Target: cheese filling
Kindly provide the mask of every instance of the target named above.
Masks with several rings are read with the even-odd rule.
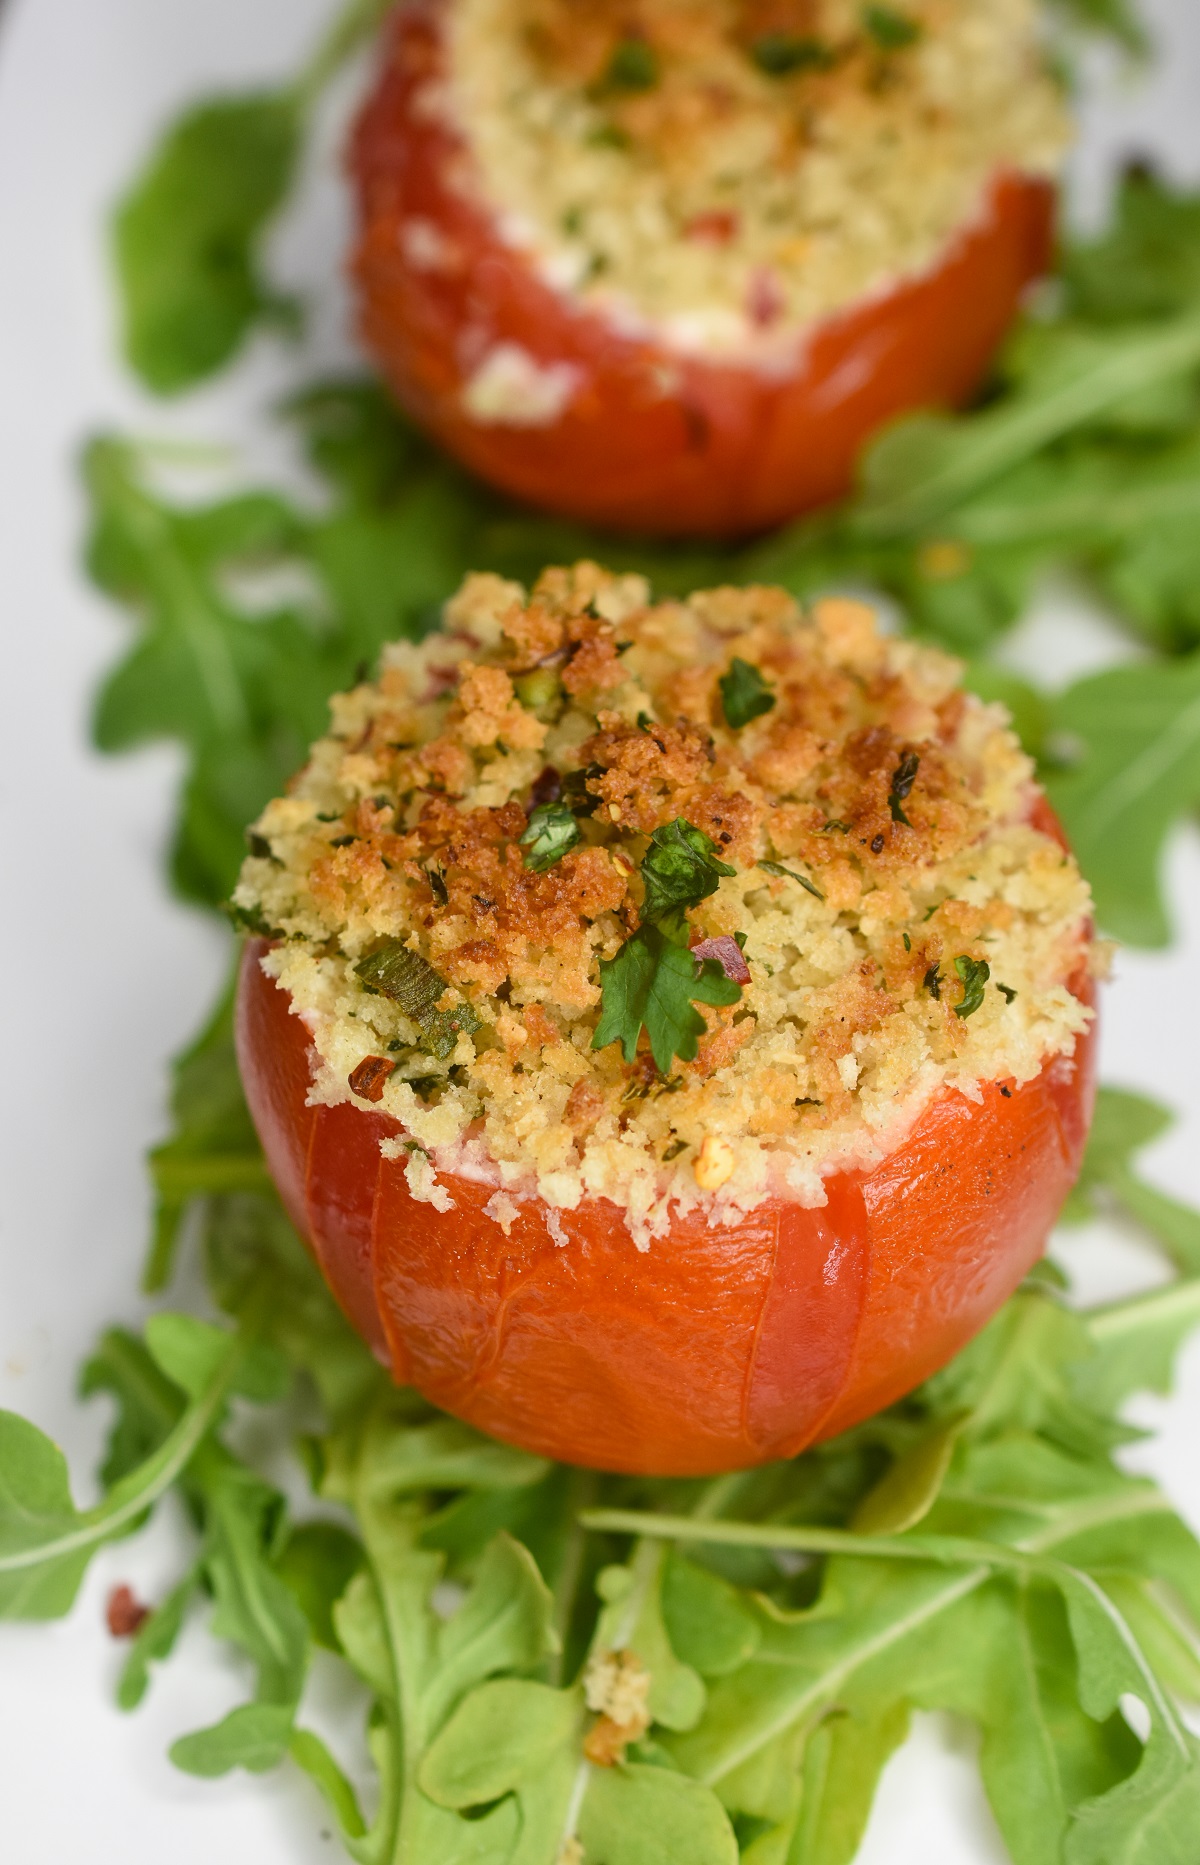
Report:
[[[440,1175],[463,1172],[495,1186],[488,1213],[507,1230],[520,1199],[536,1192],[556,1211],[599,1196],[620,1206],[639,1245],[668,1232],[672,1213],[703,1206],[721,1223],[776,1194],[820,1205],[829,1172],[873,1165],[896,1148],[935,1096],[950,1090],[978,1101],[981,1081],[1029,1082],[1053,1056],[1069,1055],[1092,1015],[1069,990],[1091,963],[1089,892],[1072,857],[1029,819],[1039,793],[1004,712],[961,691],[958,664],[931,648],[882,636],[865,604],[829,598],[805,614],[782,589],[729,587],[653,604],[643,581],[583,563],[545,573],[531,593],[491,575],[469,577],[430,638],[385,648],[380,677],[332,700],[332,725],[284,797],[269,803],[255,827],[234,904],[246,925],[277,940],[263,961],[311,1032],[318,1070],[310,1100],[370,1107],[395,1117],[413,1193],[445,1209],[453,1196]],[[628,1062],[621,1041],[592,1046],[612,988],[599,966],[624,952],[649,908],[641,866],[656,832],[681,823],[725,870],[677,934],[741,987],[733,1002],[694,1005],[699,1039],[657,1067],[644,1028]],[[558,845],[534,837],[550,803]]]
[[[684,353],[783,355],[810,324],[933,266],[958,232],[982,215],[990,182],[1001,169],[1053,176],[1069,139],[1060,89],[1048,72],[1033,0],[905,0],[895,6],[864,6],[856,0],[457,0],[448,10],[449,70],[435,100],[462,133],[474,159],[462,185],[483,194],[507,241],[533,255],[545,279],[636,332],[647,328]]]

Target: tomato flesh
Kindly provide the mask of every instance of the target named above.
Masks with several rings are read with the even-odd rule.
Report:
[[[936,266],[813,326],[790,365],[771,370],[692,357],[628,331],[542,280],[527,257],[503,240],[482,196],[461,185],[471,154],[451,125],[421,104],[444,70],[446,0],[411,0],[393,16],[382,75],[359,120],[351,155],[361,223],[354,261],[361,333],[402,405],[458,459],[494,485],[548,510],[627,531],[716,537],[753,534],[849,491],[861,445],[879,426],[908,410],[961,403],[977,385],[1029,282],[1048,267],[1055,192],[1047,181],[1012,171],[997,173],[980,213],[950,241]],[[500,345],[516,345],[540,367],[573,370],[575,389],[561,413],[538,426],[472,418],[463,405],[463,390],[480,357]],[[404,231],[414,225],[427,234],[418,262]]]
[[[484,1210],[496,1185],[439,1173],[453,1204],[444,1212],[413,1198],[400,1160],[383,1158],[378,1141],[401,1130],[390,1118],[352,1107],[308,1107],[311,1043],[285,992],[261,971],[262,941],[250,941],[243,959],[238,1002],[237,1041],[247,1097],[282,1197],[348,1317],[402,1382],[488,1433],[565,1462],[633,1473],[708,1474],[790,1455],[887,1405],[945,1363],[984,1323],[1032,1266],[1078,1169],[1094,1096],[1095,1026],[1027,1085],[982,1083],[979,1103],[951,1091],[936,1097],[904,1143],[873,1171],[833,1174],[823,1208],[769,1199],[736,1224],[709,1227],[702,1211],[673,1223],[668,1235],[639,1252],[616,1205],[594,1198],[558,1215],[564,1243],[551,1236],[549,1210],[537,1196],[520,1199],[508,1233]],[[1071,988],[1090,1003],[1091,983],[1081,975]]]

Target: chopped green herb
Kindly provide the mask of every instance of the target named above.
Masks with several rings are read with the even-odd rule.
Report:
[[[758,868],[777,878],[791,878],[817,899],[824,900],[825,896],[815,883],[800,873],[774,861],[763,859],[756,863]]]
[[[443,873],[437,867],[431,867],[425,870],[426,878],[437,905],[444,907],[448,904],[449,898],[448,890]]]
[[[397,939],[391,939],[355,964],[356,975],[368,990],[390,998],[421,1030],[421,1047],[440,1060],[452,1054],[460,1033],[472,1035],[480,1028],[479,1018],[471,1005],[463,999],[450,1010],[438,1009],[438,1002],[448,989],[447,982],[422,956]]]
[[[679,943],[686,942],[685,910],[717,891],[721,877],[734,875],[737,869],[719,859],[713,840],[681,817],[654,831],[640,869],[645,891],[641,914],[643,921],[660,927]]]
[[[514,680],[514,690],[518,699],[524,707],[538,715],[556,713],[562,698],[562,688],[558,670],[544,666],[519,676]]]
[[[912,947],[910,935],[906,932],[902,935],[904,948],[906,952],[911,952]]]
[[[654,722],[649,714],[643,711],[638,713],[636,720],[636,726],[638,730],[645,733],[649,731],[651,726]]]
[[[758,669],[741,658],[735,657],[719,682],[725,720],[732,730],[739,730],[752,720],[772,710],[777,703],[776,696]]]
[[[768,76],[783,77],[804,70],[828,70],[837,60],[832,49],[815,37],[781,32],[770,32],[757,37],[750,47],[750,56],[755,65]]]
[[[565,803],[549,802],[534,807],[530,814],[527,827],[519,839],[520,845],[525,851],[525,866],[535,872],[544,872],[554,865],[582,839],[576,816]]]
[[[666,1148],[661,1156],[663,1163],[670,1163],[687,1149],[689,1143],[676,1137]]]
[[[966,955],[960,955],[954,959],[954,966],[963,987],[962,1001],[954,1007],[954,1014],[961,1019],[966,1019],[982,1006],[984,999],[984,988],[990,977],[990,967],[986,961],[978,960]]]
[[[850,834],[853,826],[836,818],[825,822],[820,833],[829,833],[836,832],[846,834]]]
[[[902,757],[893,774],[888,799],[892,821],[911,826],[902,806],[910,794],[920,766],[920,756],[914,752],[907,752]]]
[[[923,979],[923,988],[929,992],[935,999],[940,999],[940,990],[942,982],[939,965],[935,963],[926,972]]]
[[[1019,996],[1017,990],[997,981],[997,988],[1004,997],[1007,1003],[1010,1004]]]
[[[605,73],[603,81],[605,88],[632,92],[649,90],[658,83],[660,75],[659,59],[653,47],[644,39],[632,37],[620,42],[614,50]]]
[[[272,938],[278,936],[278,931],[266,921],[259,907],[244,907],[233,902],[225,904],[224,910],[233,925],[240,931],[256,937]]]
[[[274,859],[269,841],[260,834],[248,828],[245,834],[246,847],[251,856],[261,859]]]
[[[922,35],[922,25],[907,15],[885,5],[869,5],[863,9],[862,19],[865,30],[878,46],[887,51],[895,51],[905,49],[915,44]]]
[[[696,1057],[698,1042],[707,1025],[692,1005],[728,1006],[740,1001],[741,987],[728,979],[715,959],[698,964],[689,950],[653,925],[645,925],[625,942],[613,959],[599,961],[603,1011],[592,1041],[593,1050],[619,1040],[627,1064],[635,1060],[640,1031],[646,1029],[655,1066],[666,1076],[674,1058],[689,1062]]]
[[[581,769],[568,772],[561,779],[561,799],[576,815],[589,816],[599,807],[600,799],[587,789],[587,784],[603,776],[603,767],[593,763]]]

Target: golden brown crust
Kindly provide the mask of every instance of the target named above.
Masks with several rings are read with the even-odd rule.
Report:
[[[810,1175],[847,1145],[865,1146],[943,1080],[1030,1076],[1087,1021],[1065,984],[1087,955],[1087,890],[1057,842],[1030,826],[1031,768],[998,715],[960,692],[956,665],[934,651],[884,637],[867,606],[838,597],[806,614],[780,589],[718,589],[655,605],[638,579],[613,577],[587,563],[547,572],[529,595],[495,578],[471,578],[446,610],[449,633],[388,651],[380,681],[335,700],[333,729],[287,797],[268,807],[256,830],[272,853],[249,859],[236,902],[288,938],[270,962],[313,1016],[329,1071],[320,1092],[337,1099],[363,1057],[402,1056],[381,1102],[429,1148],[476,1135],[489,1158],[632,1198],[625,1174],[690,1173],[703,1137],[729,1135],[738,1157],[728,1196],[759,1194],[776,1166]],[[590,1047],[600,1008],[600,967],[640,925],[647,838],[678,818],[703,831],[733,873],[689,914],[693,940],[742,935],[749,975],[737,1005],[701,1011],[706,1028],[695,1055],[661,1078],[644,1046],[630,1066],[618,1046]],[[480,1027],[434,1064],[410,1052],[420,1035],[385,998],[365,996],[352,966],[384,939],[404,942],[446,981],[443,1011],[468,998]],[[572,798],[577,843],[539,872],[522,843],[535,805]],[[724,696],[737,662],[753,670],[770,709],[729,723]],[[960,1017],[970,965],[988,965],[995,979],[977,1013]],[[423,1103],[403,1084],[432,1070],[440,1088]]]

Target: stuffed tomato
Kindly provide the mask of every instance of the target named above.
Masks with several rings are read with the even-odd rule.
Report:
[[[847,490],[864,439],[906,409],[959,403],[977,384],[1027,285],[1049,261],[1054,177],[1066,138],[1060,94],[1044,68],[1032,0],[906,0],[902,9],[806,0],[400,0],[387,32],[382,72],[358,124],[351,161],[360,214],[354,270],[361,332],[401,402],[456,457],[502,489],[545,508],[614,527],[665,534],[737,535],[763,529]]]
[[[237,1041],[248,1098],[282,1197],[347,1315],[401,1381],[492,1434],[569,1463],[664,1474],[716,1472],[791,1454],[897,1398],[951,1357],[1005,1299],[1036,1259],[1080,1161],[1094,1094],[1089,894],[1003,714],[961,691],[958,665],[937,651],[881,636],[864,604],[828,599],[804,614],[782,590],[724,588],[654,605],[642,580],[583,565],[546,572],[531,593],[491,576],[470,577],[427,642],[387,648],[379,678],[333,700],[332,731],[257,824],[234,905],[254,933],[242,965]]]

